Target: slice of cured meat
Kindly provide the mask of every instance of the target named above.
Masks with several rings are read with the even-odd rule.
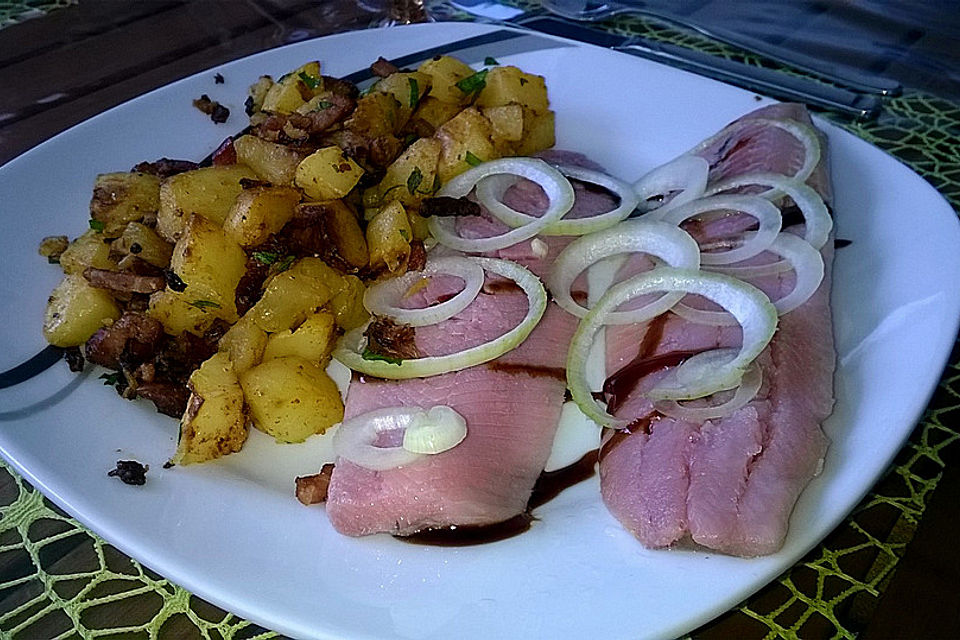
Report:
[[[800,307],[782,316],[775,337],[757,361],[763,372],[763,386],[753,401],[729,416],[697,424],[660,415],[643,395],[660,363],[705,350],[739,345],[739,327],[727,328],[691,324],[671,313],[638,325],[607,328],[607,370],[617,372],[608,381],[611,413],[633,421],[624,431],[605,433],[600,459],[602,496],[611,513],[646,546],[659,548],[689,541],[726,553],[744,556],[768,555],[782,547],[791,513],[802,490],[820,470],[828,442],[819,425],[832,412],[835,359],[829,301],[832,240],[822,249],[827,272],[818,292]],[[711,163],[711,181],[752,172],[793,173],[802,161],[803,149],[790,134],[757,120],[759,124],[733,128],[730,138],[719,139],[700,153]],[[744,119],[790,119],[811,125],[806,109],[799,105],[783,104],[757,110]],[[792,289],[792,273],[750,280],[774,300]],[[807,182],[829,203],[831,194],[827,169],[823,160]],[[690,231],[702,243],[717,239],[709,225]]]
[[[522,514],[550,454],[565,397],[565,357],[577,320],[551,302],[541,322],[519,347],[492,362],[428,378],[401,381],[357,378],[350,384],[345,409],[345,419],[377,409],[398,406],[451,406],[467,420],[467,436],[459,445],[438,455],[428,456],[411,465],[384,471],[371,471],[343,459],[337,461],[328,488],[326,508],[333,526],[341,533],[356,536],[384,532],[405,536],[429,529],[497,524]],[[464,311],[444,323],[415,329],[416,351],[423,356],[445,355],[490,340],[516,325],[527,311],[527,296],[506,282],[488,280],[484,292]],[[517,261],[542,276],[569,238],[549,238],[539,250],[528,241],[498,252],[495,256]],[[536,215],[546,210],[546,198],[537,186],[521,183],[506,193],[505,201],[517,210]],[[587,191],[578,184],[575,214],[604,212],[615,206],[610,196]],[[503,225],[489,217],[465,219],[460,232],[478,237],[504,232]],[[419,304],[428,304],[456,291],[444,291],[442,282],[422,292]],[[582,155],[555,156],[565,162],[583,162]]]

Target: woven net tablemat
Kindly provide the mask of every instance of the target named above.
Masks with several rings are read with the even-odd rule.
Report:
[[[1,462],[0,473],[10,475],[0,486],[0,542],[0,636],[18,640],[37,638],[102,638],[111,637],[237,639],[282,637],[208,604],[128,558],[58,509]],[[846,520],[803,560],[716,622],[694,633],[693,637],[710,637],[733,619],[740,633],[752,627],[752,635],[770,638],[819,637],[853,638],[866,623],[924,513],[924,508],[945,467],[943,451],[959,438],[957,410],[960,406],[960,350],[955,350],[929,407],[892,467]],[[824,114],[841,127],[898,157],[940,190],[955,209],[960,208],[960,106],[919,92],[909,92],[888,102],[881,117],[873,122],[854,123]],[[692,33],[682,33],[647,19],[619,18],[599,25],[608,30],[645,36],[756,65],[766,62]],[[58,5],[62,2],[0,2],[0,27],[12,6]],[[515,3],[529,9],[531,3]]]
[[[79,4],[79,0],[0,0],[0,28],[1,28],[43,15],[52,11]]]

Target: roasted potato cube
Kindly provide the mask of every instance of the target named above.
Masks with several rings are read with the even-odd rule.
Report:
[[[367,243],[370,253],[370,266],[374,268],[381,268],[385,266],[388,271],[393,272],[398,270],[405,265],[410,253],[410,242],[413,237],[406,211],[399,201],[393,201],[386,206],[369,222],[366,232]]]
[[[193,215],[189,219],[183,234],[174,247],[170,267],[187,286],[181,294],[191,305],[203,307],[214,315],[232,323],[237,321],[235,298],[236,287],[246,271],[247,256],[237,242],[227,236],[223,229],[201,215]]]
[[[493,131],[491,123],[476,108],[467,108],[438,129],[435,138],[441,142],[441,154],[437,170],[442,184],[478,163],[499,157],[491,139]]]
[[[553,147],[555,143],[555,114],[551,111],[536,113],[524,108],[524,126],[523,137],[517,148],[518,155],[531,155],[537,152]]]
[[[429,95],[440,101],[461,105],[467,100],[468,95],[457,86],[458,82],[465,78],[474,74],[474,70],[458,59],[448,56],[438,56],[421,64],[417,70],[422,73],[430,75],[432,88]]]
[[[538,113],[546,112],[549,107],[546,85],[543,77],[526,73],[514,66],[498,66],[490,69],[485,78],[485,85],[479,93],[475,105],[481,107],[490,107],[506,105],[516,103],[529,108]]]
[[[263,354],[263,360],[287,356],[296,356],[307,360],[315,364],[324,366],[328,360],[337,337],[335,319],[334,315],[328,311],[323,310],[310,314],[296,329],[277,332],[270,335]]]
[[[92,287],[81,274],[67,274],[50,295],[44,316],[43,333],[47,341],[54,346],[67,347],[82,345],[101,327],[119,318],[121,314],[120,310],[112,296],[105,290]]]
[[[421,138],[409,146],[388,168],[381,182],[377,186],[370,188],[375,190],[373,197],[376,206],[382,206],[396,200],[407,206],[418,207],[423,198],[430,196],[439,188],[437,172],[442,146],[440,141],[432,138]],[[369,197],[365,193],[365,201]]]
[[[193,214],[198,214],[221,226],[237,197],[243,190],[241,179],[257,179],[256,175],[249,167],[238,164],[202,168],[177,174],[164,180],[160,187],[160,206],[158,214],[157,231],[167,240],[175,242],[179,239],[187,219]]]
[[[364,233],[359,224],[356,214],[351,207],[341,200],[333,200],[328,202],[314,203],[304,203],[299,205],[296,217],[308,220],[319,227],[326,241],[326,250],[321,257],[346,271],[362,269],[368,265],[369,255]]]
[[[281,230],[294,214],[296,205],[300,202],[300,192],[292,187],[277,186],[275,187],[256,187],[244,190],[237,197],[223,224],[223,228],[227,236],[243,246],[254,246],[263,243],[271,235]]]
[[[151,294],[147,314],[160,322],[167,334],[176,336],[186,331],[198,336],[204,334],[218,317],[202,301],[189,299],[182,293],[175,292],[169,289],[165,289]]]
[[[424,95],[430,90],[432,80],[430,75],[414,71],[408,72],[395,73],[378,81],[373,89],[377,91],[392,95],[397,101],[399,106],[398,112],[399,118],[394,127],[394,132],[403,127]]]
[[[260,179],[267,181],[274,185],[293,185],[297,165],[306,157],[305,153],[296,149],[264,140],[253,135],[245,135],[234,140],[234,146],[237,156],[237,162],[252,169]]]
[[[347,275],[342,278],[342,287],[327,304],[328,308],[334,315],[337,326],[346,331],[353,329],[365,323],[370,316],[363,304],[363,298],[366,288],[362,281],[357,276]]]
[[[219,351],[227,354],[234,365],[235,370],[239,374],[256,365],[262,360],[268,339],[268,335],[253,320],[251,315],[245,314],[223,335],[218,344]]]
[[[151,228],[139,222],[129,222],[121,235],[112,245],[115,251],[135,256],[157,267],[166,268],[170,262],[173,246],[161,237]]]
[[[491,138],[495,146],[502,155],[512,154],[514,147],[523,139],[524,121],[523,107],[518,104],[511,104],[481,109],[482,114],[491,122],[492,128]]]
[[[399,130],[400,124],[400,104],[393,95],[376,91],[359,97],[354,111],[344,124],[344,128],[371,138],[378,138],[384,136],[391,135]]]
[[[181,420],[179,440],[176,452],[170,461],[175,464],[189,464],[209,461],[240,450],[248,436],[247,413],[240,384],[233,364],[226,354],[218,353],[207,360],[190,376],[188,384],[191,393],[186,410]]]
[[[107,238],[103,234],[91,229],[85,232],[71,242],[61,255],[59,261],[61,267],[66,274],[82,274],[87,267],[114,270],[118,268],[117,264],[110,256],[110,245],[103,241]]]
[[[346,196],[357,183],[364,172],[362,168],[344,154],[343,150],[337,146],[329,146],[321,149],[306,157],[296,168],[295,179],[296,184],[311,200],[334,200]]]
[[[462,109],[461,105],[455,102],[445,102],[436,98],[431,95],[427,95],[419,104],[412,117],[420,119],[429,124],[435,130],[455,116]]]
[[[311,435],[322,433],[343,419],[343,402],[336,385],[326,373],[307,360],[292,355],[268,360],[241,374],[240,381],[255,427],[283,442],[301,442]]]
[[[159,207],[160,179],[153,175],[135,172],[101,174],[97,177],[94,186],[90,207],[91,218],[104,224],[103,232],[106,237],[117,237],[129,222],[142,220],[145,214],[156,213]]]
[[[296,70],[283,76],[268,89],[263,101],[262,110],[283,113],[290,113],[296,109],[323,89],[323,82],[318,61],[312,61],[307,63]]]
[[[268,283],[261,298],[248,313],[256,324],[262,329],[269,332],[276,332],[290,329],[298,325],[310,314],[324,306],[343,286],[343,279],[339,274],[318,258],[307,257],[301,259],[289,269],[274,276]]]

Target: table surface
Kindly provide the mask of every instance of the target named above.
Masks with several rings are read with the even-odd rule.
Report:
[[[419,21],[426,17],[416,1],[378,2],[271,0],[149,0],[129,3],[115,0],[52,0],[0,3],[0,86],[9,89],[0,93],[0,165],[64,129],[149,90],[232,59],[299,40],[396,21]],[[691,634],[695,638],[757,637],[847,638],[960,637],[960,554],[952,541],[960,537],[960,474],[957,370],[960,352],[955,351],[929,408],[891,469],[849,518],[793,568],[739,606]],[[275,637],[270,632],[200,600],[112,548],[52,505],[7,467],[0,465],[0,637],[26,638],[120,637],[231,638]],[[888,99],[877,122],[853,122],[828,112],[822,115],[900,158],[937,187],[956,209],[960,203],[960,100],[933,84],[919,88],[892,62],[888,69],[874,65],[873,71],[902,73],[908,87],[903,96]],[[717,56],[782,70],[779,66],[692,32],[679,31],[657,20],[621,17],[599,24],[603,28],[687,46]],[[911,40],[954,56],[953,41],[937,33]],[[536,8],[533,2],[513,2],[524,9]]]

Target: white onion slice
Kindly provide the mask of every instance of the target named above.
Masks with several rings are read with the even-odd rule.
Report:
[[[619,254],[641,252],[655,256],[671,267],[695,270],[699,268],[700,253],[696,243],[691,236],[677,226],[664,222],[642,219],[626,221],[613,227],[574,240],[558,256],[547,279],[547,285],[559,306],[576,317],[583,318],[590,310],[575,301],[571,294],[571,288],[576,278],[590,266],[606,258]],[[641,321],[666,311],[682,297],[682,293],[667,293],[656,300],[638,309],[627,311],[613,311],[605,316],[605,324],[628,324]]]
[[[695,155],[700,153],[721,139],[728,138],[737,130],[758,124],[776,127],[789,133],[803,145],[805,154],[802,165],[790,178],[800,182],[805,182],[813,172],[819,163],[821,156],[821,146],[819,137],[815,129],[809,125],[790,119],[752,118],[742,118],[732,123],[713,136],[703,141],[685,154]]]
[[[672,208],[701,197],[707,185],[709,170],[709,162],[703,158],[695,155],[682,155],[650,171],[633,184],[633,188],[638,200],[638,205],[642,212],[656,212],[648,214],[657,218],[664,212]],[[667,201],[660,200],[675,191],[680,191]]]
[[[456,233],[456,218],[432,216],[428,220],[429,229],[439,243],[451,248],[466,252],[488,252],[503,249],[533,237],[558,220],[572,208],[575,197],[573,187],[561,173],[544,161],[534,158],[517,158],[497,159],[480,164],[455,177],[440,189],[437,196],[464,197],[485,177],[503,174],[516,175],[537,183],[545,192],[549,200],[548,208],[542,216],[529,223],[500,235],[474,239],[464,238]]]
[[[769,186],[773,189],[762,195],[766,198],[784,193],[791,198],[803,214],[805,222],[804,239],[816,249],[820,249],[827,241],[833,226],[833,221],[822,198],[813,188],[801,182],[778,174],[766,173],[752,173],[726,179],[711,186],[706,195],[713,195],[732,189],[754,185]]]
[[[822,255],[801,237],[783,231],[767,250],[783,257],[782,263],[793,269],[796,275],[795,285],[790,293],[772,302],[779,315],[783,315],[799,307],[811,297],[818,288],[824,277],[825,269]],[[679,316],[689,321],[705,325],[728,326],[736,324],[736,320],[727,312],[696,309],[679,301],[671,310]],[[725,268],[725,274],[741,278],[758,275],[768,275],[771,268],[781,263],[777,262],[763,265]]]
[[[334,452],[339,456],[359,466],[376,471],[383,471],[411,464],[422,458],[423,454],[415,453],[400,447],[379,447],[373,446],[379,435],[389,431],[406,429],[411,423],[415,415],[424,411],[419,407],[392,407],[365,413],[344,421],[337,429],[333,441]]]
[[[779,209],[769,201],[758,196],[744,195],[716,195],[693,201],[672,209],[658,218],[662,221],[678,225],[687,219],[714,211],[732,210],[748,214],[758,220],[759,230],[743,233],[744,243],[729,250],[703,253],[700,258],[702,265],[718,265],[739,262],[759,254],[772,243],[781,229],[782,219]]]
[[[345,421],[338,427],[333,440],[334,452],[340,457],[362,467],[375,471],[383,471],[409,465],[428,455],[438,454],[453,448],[463,441],[467,432],[465,418],[449,406],[439,405],[426,410],[419,407],[393,407],[376,410],[359,415]],[[394,447],[379,447],[374,444],[382,433],[403,429],[403,445]]]
[[[484,274],[482,267],[475,261],[463,257],[450,256],[430,260],[421,271],[411,271],[395,278],[391,278],[375,284],[366,290],[363,301],[365,308],[372,314],[390,317],[399,323],[416,327],[436,324],[452,317],[467,307],[477,296],[483,286]],[[426,308],[410,309],[401,308],[396,305],[408,290],[421,278],[440,274],[453,275],[464,280],[464,288],[453,297],[445,301]]]
[[[717,405],[692,407],[683,405],[674,400],[660,400],[654,403],[654,408],[666,416],[699,424],[709,420],[726,417],[730,415],[750,402],[757,395],[762,383],[762,371],[756,363],[752,363],[745,372],[740,384],[731,398],[725,402]]]
[[[760,353],[773,336],[777,322],[776,310],[764,294],[753,286],[725,275],[666,267],[659,268],[637,275],[610,288],[580,323],[571,342],[567,360],[567,382],[573,399],[585,414],[602,426],[621,428],[628,422],[609,415],[593,398],[586,377],[586,362],[596,333],[605,323],[604,317],[626,301],[638,296],[659,291],[693,293],[703,296],[730,311],[742,326],[743,344],[733,357],[724,352],[716,356],[713,350],[692,357],[670,371],[647,395],[653,400],[668,399],[679,400],[700,398],[739,385],[745,369]]]
[[[588,217],[567,220],[562,219],[545,226],[540,235],[555,236],[585,235],[611,226],[627,218],[637,208],[638,200],[631,186],[621,180],[602,172],[575,166],[559,165],[555,167],[565,176],[600,186],[613,193],[619,198],[619,205],[610,211]],[[503,175],[485,177],[477,185],[477,199],[491,214],[504,223],[515,228],[520,228],[536,221],[540,218],[519,212],[502,203],[505,192],[516,182],[515,176]]]
[[[451,449],[464,440],[467,434],[467,426],[465,418],[452,408],[444,405],[438,405],[431,408],[414,416],[412,421],[405,431],[403,439],[403,449],[414,453],[431,455],[438,454]]]
[[[382,378],[403,379],[427,377],[465,368],[490,361],[519,346],[539,322],[548,305],[546,291],[538,278],[524,267],[508,260],[474,257],[470,260],[478,262],[483,269],[512,280],[521,287],[527,296],[529,304],[527,312],[519,324],[502,335],[488,342],[447,355],[407,359],[397,363],[380,360],[366,360],[362,355],[366,340],[364,334],[367,324],[346,333],[338,342],[333,351],[333,357],[354,371]]]

